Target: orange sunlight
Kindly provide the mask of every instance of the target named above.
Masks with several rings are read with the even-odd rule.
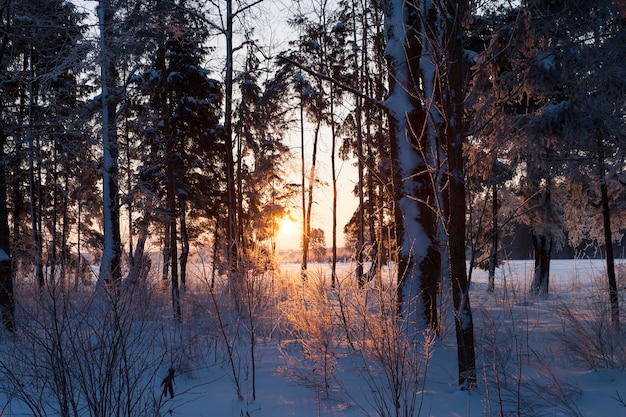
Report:
[[[290,216],[286,216],[281,219],[279,227],[279,234],[285,236],[289,236],[293,235],[297,233],[299,228],[298,223]]]

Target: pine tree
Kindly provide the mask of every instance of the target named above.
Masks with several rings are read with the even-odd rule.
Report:
[[[221,197],[223,186],[221,157],[224,151],[223,133],[219,125],[223,92],[221,83],[211,77],[202,64],[210,51],[203,44],[208,36],[208,28],[205,21],[197,18],[198,14],[190,4],[178,7],[175,3],[163,2],[158,9],[159,21],[168,23],[150,32],[154,43],[152,66],[146,66],[141,74],[134,78],[135,89],[133,100],[144,105],[134,105],[132,110],[142,117],[149,129],[142,128],[148,140],[147,158],[143,161],[135,190],[143,207],[135,256],[137,264],[131,271],[133,281],[139,277],[148,228],[153,220],[160,220],[166,232],[164,238],[166,245],[164,264],[169,266],[164,278],[170,279],[174,314],[181,319],[180,288],[185,286],[187,261],[192,233],[188,229],[190,213],[195,213],[192,218],[212,212],[210,201]],[[181,242],[180,258],[178,250],[179,237]]]
[[[495,29],[486,52],[479,60],[475,81],[476,125],[488,127],[481,132],[491,140],[490,151],[499,153],[511,163],[518,174],[512,186],[516,187],[519,200],[518,209],[508,208],[524,215],[516,217],[530,226],[535,256],[535,272],[530,291],[546,294],[549,289],[549,266],[551,251],[565,244],[568,226],[561,202],[566,199],[588,155],[598,155],[597,136],[599,131],[596,120],[612,120],[610,106],[615,106],[616,101],[608,95],[610,91],[620,91],[621,87],[598,87],[602,80],[619,80],[616,71],[619,67],[607,62],[599,63],[594,57],[617,56],[619,48],[608,54],[602,50],[615,39],[615,45],[619,44],[615,22],[615,9],[610,8],[611,2],[601,0],[592,2],[564,2],[526,1],[518,8],[502,10],[491,18],[491,27]],[[617,131],[621,123],[609,122]]]
[[[235,110],[234,131],[237,144],[237,187],[239,231],[248,231],[246,236],[239,236],[244,247],[254,247],[269,240],[272,254],[275,250],[275,238],[279,220],[287,214],[287,201],[293,197],[294,190],[287,183],[283,167],[288,158],[292,156],[283,141],[284,135],[288,127],[287,113],[289,109],[283,101],[289,87],[281,72],[262,80],[265,65],[259,60],[257,50],[258,46],[251,42],[248,47],[245,69],[237,76],[240,98]]]

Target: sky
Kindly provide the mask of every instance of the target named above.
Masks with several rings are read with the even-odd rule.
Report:
[[[311,228],[320,228],[324,230],[327,248],[332,246],[332,207],[333,203],[332,174],[331,168],[329,134],[325,131],[320,139],[316,168],[321,184],[314,188],[314,202],[311,223]],[[343,161],[338,158],[336,162],[338,183],[337,188],[337,240],[338,247],[343,247],[345,242],[343,230],[344,226],[350,219],[358,206],[358,199],[354,193],[355,185],[358,181],[358,174],[353,160]],[[287,167],[289,181],[301,185],[300,134],[294,130],[288,135],[287,142],[294,155],[292,162]],[[301,238],[299,234],[287,233],[279,233],[277,244],[278,249],[299,249]],[[302,223],[301,195],[299,195],[290,210],[293,217],[301,229]],[[305,156],[306,172],[309,172],[311,160],[311,140],[305,140]]]
[[[311,228],[320,228],[324,230],[327,248],[332,246],[332,210],[333,198],[332,183],[330,129],[322,127],[320,138],[316,167],[318,179],[321,183],[314,190],[314,202],[311,223]],[[255,28],[262,42],[267,41],[273,44],[275,53],[282,52],[289,48],[289,41],[297,39],[298,33],[285,22],[290,13],[294,13],[295,7],[316,7],[318,2],[305,2],[299,5],[291,0],[263,2],[259,10],[268,13],[260,21],[268,24]],[[354,195],[355,185],[359,180],[354,160],[344,161],[337,158],[336,162],[338,183],[337,188],[337,245],[342,248],[345,243],[343,228],[350,219],[358,206],[358,197]],[[293,160],[286,168],[290,182],[301,184],[301,149],[300,124],[292,126],[285,139],[293,155]],[[282,232],[277,238],[277,249],[299,249],[302,235]],[[309,172],[311,161],[313,133],[312,128],[305,127],[305,154],[306,174]],[[297,197],[294,206],[290,207],[293,218],[298,222],[301,234],[302,220],[301,196]],[[333,1],[328,1],[328,7],[332,7]],[[342,144],[337,140],[337,149]]]
[[[275,55],[289,48],[289,41],[298,37],[296,31],[287,25],[286,20],[293,11],[293,1],[286,0],[274,2],[263,2],[253,9],[256,24],[255,33],[260,41],[271,45],[269,53]],[[317,176],[320,183],[314,190],[314,201],[311,224],[311,228],[320,228],[324,230],[327,248],[332,246],[332,178],[330,156],[329,129],[323,129],[318,147]],[[358,180],[354,161],[342,161],[337,157],[338,190],[337,237],[338,248],[345,245],[343,228],[358,206],[358,200],[353,191]],[[285,167],[289,182],[301,184],[301,176],[300,125],[294,125],[285,137],[285,143],[289,146],[294,159]],[[281,231],[277,237],[277,249],[300,249],[302,220],[301,197],[297,197],[289,208],[291,216],[301,228],[299,233]],[[306,172],[309,172],[312,149],[312,130],[305,127],[305,156]],[[94,0],[72,0],[81,7],[96,21],[95,13],[98,2]],[[214,59],[210,64],[211,70],[217,73],[224,64]],[[212,41],[217,49],[222,49],[224,38],[218,35]],[[234,59],[241,60],[245,55],[244,49]]]

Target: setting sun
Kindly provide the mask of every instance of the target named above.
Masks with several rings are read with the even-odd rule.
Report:
[[[280,221],[280,228],[279,232],[284,235],[291,235],[295,234],[298,230],[298,223],[290,217],[289,216],[284,218]]]

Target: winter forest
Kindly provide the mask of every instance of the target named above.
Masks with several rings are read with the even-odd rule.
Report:
[[[123,417],[164,416],[589,416],[626,415],[626,337],[622,304],[626,280],[623,246],[626,227],[626,1],[613,0],[0,0],[0,407],[0,416]],[[297,226],[289,244],[298,259],[280,260],[276,242],[284,225]],[[529,260],[512,260],[510,242],[521,237],[531,243]],[[576,248],[577,260],[557,261],[553,255],[565,247]],[[330,228],[322,228],[318,219],[330,213]],[[345,223],[338,214],[348,208],[351,214]],[[345,192],[355,207],[346,207]]]

